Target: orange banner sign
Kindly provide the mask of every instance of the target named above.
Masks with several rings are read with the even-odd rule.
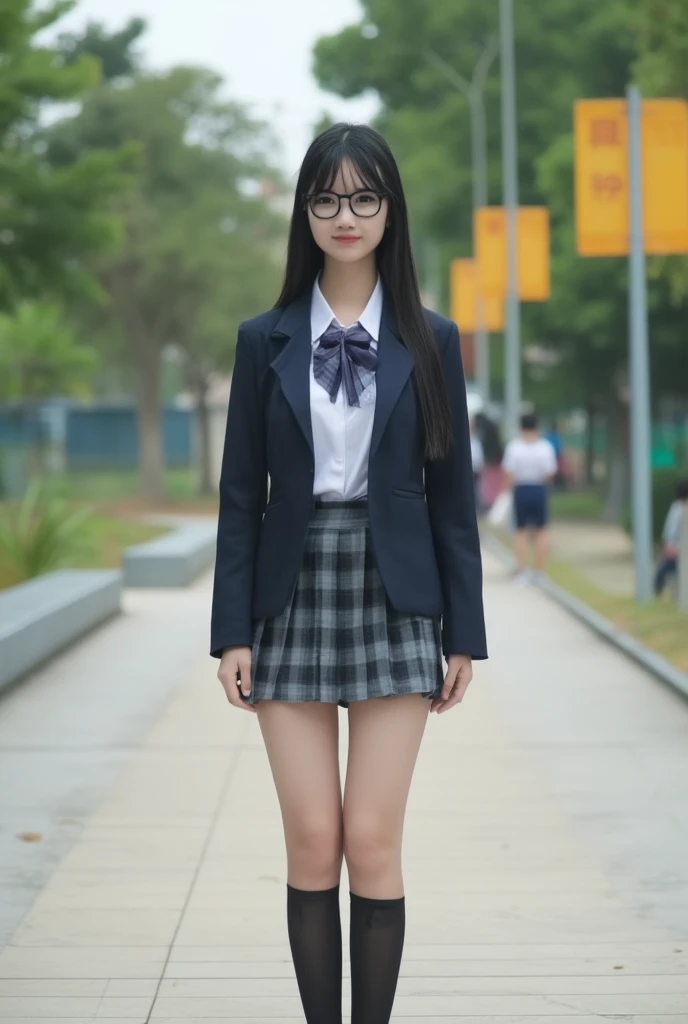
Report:
[[[550,232],[549,211],[544,207],[522,207],[518,209],[517,228],[518,260],[518,286],[519,298],[523,301],[546,301],[551,295],[550,266]],[[504,207],[485,207],[476,212],[475,231],[477,256],[485,294],[489,297],[504,299],[507,292],[507,217]]]
[[[628,256],[630,244],[629,183],[629,150],[626,100],[583,100],[576,102],[574,115],[575,137],[575,182],[577,250],[581,256]],[[642,119],[643,197],[645,250],[649,254],[688,253],[688,104],[681,100],[643,100]]]
[[[504,303],[498,299],[483,299],[481,311],[479,307],[479,283],[477,262],[472,259],[455,259],[451,261],[450,274],[451,317],[456,323],[460,331],[467,333],[473,333],[481,329],[491,332],[500,332],[504,330]]]

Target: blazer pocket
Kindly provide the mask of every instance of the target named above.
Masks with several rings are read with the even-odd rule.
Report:
[[[393,488],[393,494],[400,497],[414,499],[425,499],[425,491],[421,490],[414,490],[399,488]]]

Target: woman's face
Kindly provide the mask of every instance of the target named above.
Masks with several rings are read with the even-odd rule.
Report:
[[[366,184],[355,169],[348,161],[344,161],[329,191],[321,193],[308,204],[308,214],[311,230],[316,243],[327,256],[339,262],[354,263],[367,257],[375,251],[383,237],[388,216],[388,200],[383,198],[379,210],[370,216],[370,211],[377,209],[379,199],[375,193],[366,189]],[[360,193],[350,200],[341,198],[339,213],[324,219],[315,215],[311,204],[325,216],[336,212],[337,200],[333,194],[350,194],[355,192]],[[358,214],[353,213],[352,203]]]

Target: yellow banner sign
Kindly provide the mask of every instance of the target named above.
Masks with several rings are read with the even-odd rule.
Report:
[[[577,246],[578,253],[583,256],[609,256],[628,254],[629,210],[628,173],[628,138],[625,100],[610,100],[580,101],[575,104],[575,145],[576,149],[575,190]]]
[[[688,103],[678,100],[663,100],[644,100],[642,117],[643,165],[643,186],[645,251],[650,254],[688,254]]]
[[[462,333],[473,334],[481,328],[489,332],[500,332],[504,330],[504,305],[500,299],[482,299],[482,311],[479,307],[478,269],[476,260],[470,259],[455,259],[451,261],[450,274],[450,286],[451,316]]]
[[[629,151],[626,100],[582,100],[575,103],[575,182],[577,250],[581,256],[627,256],[630,248],[629,178]],[[681,100],[643,100],[642,122],[643,199],[645,250],[648,254],[688,253],[688,104]]]
[[[518,260],[518,290],[521,301],[547,301],[551,293],[550,246],[550,230],[549,211],[544,207],[522,207],[518,209],[517,228]],[[507,292],[507,221],[506,210],[502,207],[485,207],[476,212],[475,230],[477,258],[486,296],[503,299]]]

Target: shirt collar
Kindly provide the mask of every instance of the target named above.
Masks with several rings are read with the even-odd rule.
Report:
[[[318,340],[334,320],[338,326],[350,326],[340,324],[321,291],[318,277],[314,283],[311,306],[311,330],[313,343]],[[375,288],[364,310],[358,320],[362,327],[370,334],[374,341],[378,341],[379,337],[383,306],[383,288],[379,275]]]

